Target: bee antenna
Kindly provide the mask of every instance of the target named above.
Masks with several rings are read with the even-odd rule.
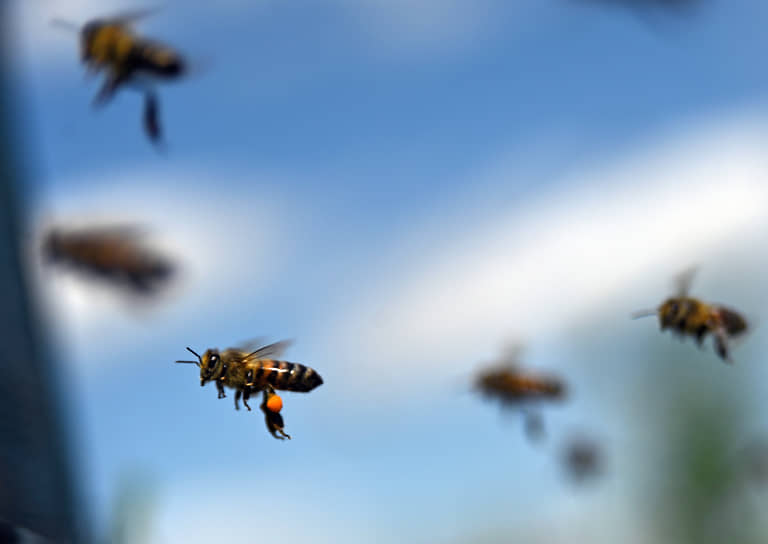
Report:
[[[53,18],[50,22],[52,26],[64,29],[73,31],[78,32],[80,31],[80,27],[77,23],[57,18]]]
[[[647,317],[654,316],[658,314],[658,310],[653,310],[649,309],[647,310],[643,310],[637,311],[631,314],[631,318],[633,319],[637,319]]]
[[[199,364],[197,363],[194,364],[198,364],[198,366],[201,366],[202,362],[202,360],[201,356],[189,347],[186,347],[186,349],[198,358],[199,362]]]

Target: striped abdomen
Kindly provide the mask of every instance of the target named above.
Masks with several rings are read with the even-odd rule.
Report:
[[[743,333],[747,328],[747,322],[741,315],[734,311],[723,307],[717,307],[716,312],[719,321],[730,335],[737,335]]]
[[[524,376],[516,376],[507,378],[505,385],[505,392],[522,396],[539,396],[537,395],[558,397],[562,394],[563,390],[562,384],[554,380],[531,378]]]
[[[324,382],[318,373],[311,368],[302,364],[266,359],[247,362],[245,374],[245,385],[261,391],[268,384],[278,390],[284,390],[298,392],[309,392]]]
[[[508,400],[520,400],[538,397],[558,398],[564,396],[566,387],[556,378],[530,376],[504,370],[483,375],[478,382],[479,387],[489,396],[496,396]]]

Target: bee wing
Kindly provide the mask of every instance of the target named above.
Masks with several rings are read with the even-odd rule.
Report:
[[[505,366],[516,366],[521,359],[524,351],[524,348],[523,344],[515,342],[508,343],[503,349],[501,357],[499,359],[499,363]]]
[[[698,269],[698,266],[693,266],[678,274],[675,278],[674,282],[678,296],[686,297],[689,293],[691,284]]]
[[[253,341],[249,342],[246,346],[240,349],[247,354],[246,359],[258,359],[275,358],[280,357],[283,353],[293,342],[292,340],[283,340],[262,347],[257,349],[251,349],[257,344]]]
[[[159,12],[161,8],[159,7],[155,7],[153,8],[148,8],[124,11],[109,17],[108,20],[112,23],[124,26],[129,26]]]

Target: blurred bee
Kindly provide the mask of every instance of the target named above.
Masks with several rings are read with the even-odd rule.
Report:
[[[531,404],[537,401],[548,400],[559,400],[564,398],[566,393],[566,386],[559,378],[550,375],[538,374],[523,370],[518,363],[520,347],[513,347],[505,356],[502,362],[479,372],[474,380],[474,388],[486,397],[499,400],[503,405],[520,407],[524,413],[526,433],[529,438],[537,438],[543,435],[543,423],[540,416],[531,410]]]
[[[562,462],[565,469],[568,474],[575,482],[580,483],[584,482],[589,479],[593,479],[599,476],[602,471],[603,461],[601,452],[597,443],[590,439],[583,437],[571,438],[562,449]]]
[[[145,91],[144,128],[153,144],[158,141],[160,134],[157,97],[147,88],[148,78],[177,79],[186,73],[186,63],[178,52],[166,45],[137,36],[133,31],[132,25],[139,20],[151,14],[152,9],[125,13],[113,17],[93,20],[88,22],[79,30],[81,58],[89,73],[107,72],[103,83],[94,100],[94,105],[102,105],[109,101],[120,88],[127,85],[137,87]],[[71,28],[77,26],[56,19],[53,23]]]
[[[695,337],[697,344],[701,346],[706,335],[712,333],[717,354],[727,363],[731,363],[728,344],[729,338],[742,334],[747,330],[748,325],[743,316],[734,310],[718,305],[706,303],[698,299],[688,296],[690,284],[695,273],[695,269],[691,269],[680,275],[677,279],[677,295],[667,299],[655,310],[644,310],[633,314],[633,318],[638,318],[658,315],[661,331],[669,329],[681,336],[689,335]]]
[[[244,406],[250,411],[248,403],[251,394],[263,391],[265,396],[262,408],[266,415],[268,428],[274,436],[277,429],[282,429],[282,419],[279,415],[279,410],[270,410],[278,416],[266,413],[265,408],[269,395],[274,395],[274,389],[298,392],[309,392],[323,383],[321,376],[312,368],[304,365],[275,359],[290,345],[290,341],[280,341],[249,352],[240,348],[230,348],[220,352],[216,349],[209,349],[201,356],[187,346],[187,350],[197,357],[198,361],[175,361],[179,363],[196,364],[200,369],[200,381],[201,387],[212,380],[216,385],[219,399],[226,397],[225,388],[235,389],[235,408],[239,410],[239,401],[242,397]]]
[[[173,274],[173,267],[170,262],[142,247],[137,240],[138,232],[136,228],[124,226],[108,228],[92,228],[68,231],[52,228],[45,234],[42,246],[43,256],[48,262],[66,264],[87,272],[127,286],[142,294],[151,294]]]

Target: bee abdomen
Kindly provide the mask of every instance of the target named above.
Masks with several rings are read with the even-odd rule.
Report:
[[[261,360],[261,370],[256,372],[259,379],[254,380],[258,386],[262,388],[268,384],[272,385],[275,389],[299,392],[308,392],[312,390],[323,383],[323,381],[319,374],[310,367],[301,364],[284,361],[266,360]]]
[[[184,62],[180,56],[172,50],[164,46],[150,43],[144,43],[139,49],[136,61],[137,69],[144,70],[162,76],[173,77],[182,75],[185,70],[185,66]]]
[[[747,322],[743,317],[736,312],[725,308],[719,307],[717,310],[721,321],[729,335],[736,335],[744,332],[747,328]]]

